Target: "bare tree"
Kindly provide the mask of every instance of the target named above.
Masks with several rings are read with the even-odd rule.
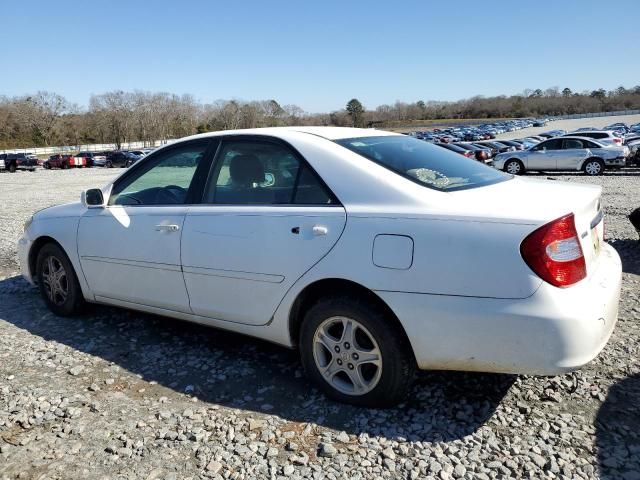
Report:
[[[15,101],[14,110],[18,119],[27,128],[31,130],[34,140],[38,144],[40,139],[45,146],[50,144],[51,137],[55,127],[55,124],[68,107],[68,103],[64,97],[55,93],[44,91],[38,91],[36,94],[23,97]]]

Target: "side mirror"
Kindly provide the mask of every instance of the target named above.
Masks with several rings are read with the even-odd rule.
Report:
[[[81,197],[81,202],[85,207],[90,208],[104,208],[104,197],[101,189],[94,188],[82,192]]]

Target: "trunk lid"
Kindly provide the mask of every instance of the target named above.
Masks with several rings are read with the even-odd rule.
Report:
[[[458,211],[460,215],[471,215],[482,220],[505,223],[532,224],[531,231],[547,223],[570,213],[574,213],[576,228],[585,259],[588,275],[595,269],[602,242],[604,241],[603,212],[601,202],[601,186],[578,184],[559,181],[516,177],[511,180],[484,187],[460,191],[451,193],[451,208]]]

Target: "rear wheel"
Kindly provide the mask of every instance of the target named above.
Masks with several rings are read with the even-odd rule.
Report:
[[[113,166],[112,162],[109,159],[107,162],[106,160],[105,166],[108,168],[112,168]]]
[[[71,316],[79,313],[85,304],[84,298],[75,272],[71,263],[64,251],[57,245],[53,243],[48,243],[39,251],[36,263],[36,271],[40,293],[48,308],[54,313],[61,316]]]
[[[590,176],[594,176],[601,175],[604,171],[604,163],[599,159],[588,159],[583,166],[584,173]]]
[[[11,163],[8,168],[9,172],[11,173],[15,173],[17,168],[15,163]]]
[[[353,300],[347,297],[330,297],[322,300],[309,309],[304,318],[300,335],[300,349],[303,366],[308,376],[330,397],[339,401],[367,407],[389,407],[404,399],[412,383],[415,369],[415,362],[409,345],[393,321],[378,309],[373,308],[370,304]]]
[[[504,167],[504,171],[513,175],[519,175],[524,173],[524,166],[520,160],[514,159],[510,159],[505,163]]]

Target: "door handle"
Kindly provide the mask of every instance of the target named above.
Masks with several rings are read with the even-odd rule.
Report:
[[[317,225],[313,226],[312,231],[314,236],[320,236],[325,235],[328,233],[328,229],[326,226],[320,225]]]
[[[168,225],[162,224],[160,224],[155,226],[156,231],[162,231],[175,232],[179,230],[180,229],[179,225],[172,224]]]

